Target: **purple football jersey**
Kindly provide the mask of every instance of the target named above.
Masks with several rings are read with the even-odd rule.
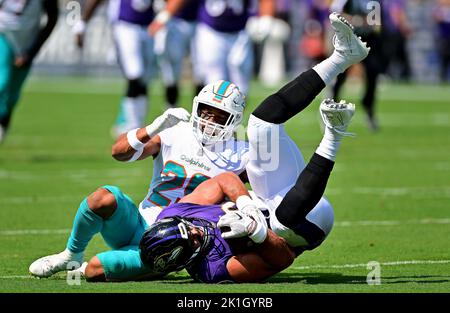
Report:
[[[191,22],[197,20],[199,5],[200,4],[198,0],[189,0],[186,5],[184,5],[182,9],[176,14],[176,16],[184,20]]]
[[[202,0],[200,4],[198,17],[199,21],[209,26],[217,31],[230,33],[231,32],[237,32],[243,30],[245,27],[250,14],[251,4],[250,0],[235,1],[223,0],[220,1]]]
[[[149,25],[153,21],[155,14],[153,7],[153,0],[143,0],[139,1],[127,0],[120,0],[118,19],[124,21],[135,24],[142,25]]]
[[[212,283],[229,282],[234,280],[230,276],[226,267],[227,262],[233,255],[233,254],[229,245],[221,236],[220,228],[214,227],[213,242],[209,249],[206,256],[204,257],[192,267],[188,269],[189,274],[195,279],[205,283]],[[221,209],[221,205],[200,205],[188,203],[176,203],[165,208],[158,216],[157,220],[173,216],[178,216],[190,218],[200,218],[216,224],[221,216],[224,215],[224,211]]]

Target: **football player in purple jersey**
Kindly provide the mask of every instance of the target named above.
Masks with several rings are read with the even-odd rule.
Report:
[[[195,36],[192,40],[194,45],[195,57],[193,62],[197,80],[201,80],[202,85],[223,79],[232,81],[239,86],[243,93],[247,94],[253,68],[253,49],[251,40],[246,28],[249,17],[256,12],[261,17],[258,28],[259,32],[269,33],[275,10],[275,0],[199,0],[198,5],[197,24]],[[168,0],[166,9],[160,13],[150,27],[150,31],[153,35],[158,32],[189,0]],[[254,10],[256,5],[258,9]]]

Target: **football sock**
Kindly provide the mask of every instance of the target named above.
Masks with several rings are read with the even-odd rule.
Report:
[[[313,70],[311,69],[303,73],[283,87],[276,93],[265,99],[256,109],[252,114],[260,119],[270,123],[281,124],[285,122],[307,107],[322,90],[325,86],[324,82],[318,74]]]
[[[169,107],[176,107],[179,95],[179,89],[177,85],[173,85],[169,86],[166,86],[166,100]]]
[[[324,193],[328,179],[334,166],[334,162],[323,157],[315,153],[299,176],[295,185],[286,195],[276,210],[275,214],[279,222],[285,226],[294,229],[299,222],[305,219],[306,215],[317,205]]]
[[[348,67],[352,65],[352,63],[349,63],[342,54],[339,53],[335,50],[332,55],[323,61],[313,67],[313,69],[321,78],[325,83],[327,85],[331,84],[333,81],[339,74],[344,72]]]
[[[73,226],[70,237],[67,243],[67,248],[70,252],[75,253],[83,252],[86,248],[89,242],[95,234],[99,233],[102,229],[103,225],[103,219],[92,211],[89,207],[87,203],[87,197],[81,203],[76,214],[74,221]]]
[[[134,98],[127,97],[123,99],[122,105],[122,109],[125,125],[125,129],[121,130],[124,132],[135,128],[142,127],[144,123],[147,113],[147,96],[139,96]]]
[[[335,161],[337,153],[338,152],[341,141],[342,135],[339,134],[334,132],[329,128],[325,126],[325,130],[324,135],[317,149],[316,150],[316,154],[317,154],[331,161]]]

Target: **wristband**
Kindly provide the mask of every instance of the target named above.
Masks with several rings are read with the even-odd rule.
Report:
[[[249,233],[249,238],[254,242],[258,244],[263,243],[267,236],[267,227],[262,223],[255,220],[256,224],[256,227],[254,231],[250,234]]]
[[[249,234],[249,238],[254,242],[259,244],[263,242],[267,235],[267,225],[264,217],[257,207],[252,199],[248,195],[244,195],[238,197],[236,201],[236,207],[240,210],[247,214],[255,221],[256,225],[254,230]]]
[[[145,145],[145,143],[143,143],[137,138],[137,134],[138,128],[131,130],[127,133],[127,138],[128,142],[133,149],[137,151],[143,149]]]
[[[165,24],[171,19],[172,15],[171,13],[166,10],[163,10],[156,15],[155,20],[157,22],[161,24]]]

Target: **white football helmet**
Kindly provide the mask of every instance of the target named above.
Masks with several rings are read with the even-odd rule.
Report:
[[[245,97],[236,85],[228,81],[221,80],[216,82],[206,85],[194,99],[193,104],[192,118],[191,119],[194,132],[197,139],[202,145],[207,146],[213,145],[220,141],[225,141],[231,138],[235,129],[239,126],[242,121],[245,107]],[[220,110],[228,116],[225,123],[217,123],[203,118],[201,113],[203,109],[208,107]]]

